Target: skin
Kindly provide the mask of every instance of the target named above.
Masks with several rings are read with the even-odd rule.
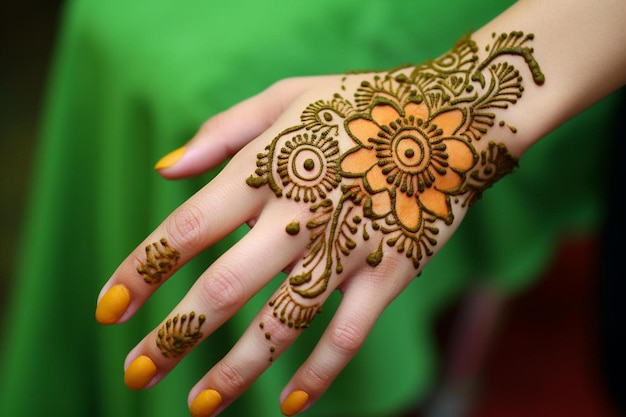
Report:
[[[384,72],[287,79],[209,120],[189,142],[175,164],[158,172],[168,179],[197,175],[233,157],[219,175],[169,216],[122,263],[104,287],[100,299],[118,283],[127,287],[132,299],[118,323],[130,318],[175,270],[246,221],[252,230],[204,272],[174,310],[205,315],[200,341],[212,334],[282,269],[290,274],[231,350],[191,389],[188,404],[208,389],[218,393],[194,408],[197,415],[215,415],[231,403],[272,364],[267,355],[277,359],[309,324],[332,290],[342,291],[342,302],[319,342],[279,395],[291,407],[291,392],[306,393],[306,403],[298,402],[288,413],[301,412],[315,403],[358,350],[383,309],[409,284],[456,230],[466,211],[496,181],[516,167],[518,158],[536,141],[586,107],[626,83],[626,29],[623,24],[626,14],[622,0],[595,2],[572,0],[565,9],[558,0],[522,0],[437,60]],[[136,377],[149,387],[157,383],[185,356],[164,357],[156,341],[161,324],[143,339],[126,357],[125,370],[142,354],[151,359],[157,371]],[[164,239],[179,256],[148,285],[138,267],[149,264],[159,251],[145,248]],[[445,149],[431,146],[426,163],[440,164],[437,177],[408,169],[425,148],[411,143],[445,145]],[[417,141],[401,142],[397,132],[412,132]],[[447,65],[449,53],[466,59]],[[439,95],[429,76],[444,83]],[[444,169],[442,161],[454,161]]]
[[[327,290],[330,277],[343,272],[342,262],[356,247],[360,236],[376,239],[380,243],[365,259],[369,266],[378,267],[384,258],[383,244],[406,256],[417,270],[437,247],[440,224],[454,224],[453,201],[462,200],[470,206],[480,197],[483,191],[516,167],[517,163],[503,144],[490,143],[488,148],[479,153],[476,149],[480,140],[498,121],[493,109],[507,109],[523,96],[522,75],[515,65],[507,61],[494,63],[495,59],[522,57],[536,85],[542,85],[546,80],[529,46],[535,35],[515,31],[492,36],[494,41],[485,48],[490,53],[481,60],[477,54],[478,46],[468,37],[462,38],[449,53],[434,61],[381,74],[374,74],[362,81],[350,101],[337,93],[330,99],[316,101],[305,108],[300,117],[303,123],[284,130],[257,156],[256,171],[246,181],[253,188],[269,187],[276,196],[308,204],[311,216],[305,223],[310,232],[308,250],[303,259],[304,270],[292,273],[275,298],[269,302],[277,318],[290,327],[307,328],[321,305],[317,300]],[[349,136],[352,140],[345,149],[338,146],[342,136]],[[285,228],[289,234],[293,224],[288,224]],[[355,217],[368,220],[356,223]],[[350,91],[343,85],[340,91]]]

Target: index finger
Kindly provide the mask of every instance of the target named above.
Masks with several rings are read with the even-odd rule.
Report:
[[[96,320],[102,324],[120,323],[129,319],[158,288],[179,269],[199,253],[220,240],[240,226],[254,217],[266,201],[246,185],[244,174],[236,169],[233,164],[228,164],[220,174],[172,213],[148,236],[135,248],[116,270],[100,292],[96,312]],[[248,152],[242,152],[238,157],[255,158]]]

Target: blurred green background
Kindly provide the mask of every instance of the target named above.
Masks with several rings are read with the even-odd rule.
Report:
[[[4,317],[14,269],[16,256],[20,243],[20,233],[27,201],[34,155],[39,129],[40,113],[43,102],[48,71],[57,31],[58,17],[62,2],[51,0],[31,0],[27,1],[0,1],[0,179],[1,183],[0,202],[0,217],[2,221],[0,236],[0,317]]]

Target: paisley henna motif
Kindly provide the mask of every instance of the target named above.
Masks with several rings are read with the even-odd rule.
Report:
[[[425,259],[433,255],[438,242],[439,227],[454,223],[453,203],[461,201],[464,206],[472,205],[496,181],[518,166],[503,144],[490,142],[485,150],[478,152],[475,145],[496,123],[495,109],[506,109],[521,99],[523,92],[521,72],[506,58],[522,58],[537,86],[543,84],[545,78],[528,45],[534,36],[513,32],[493,37],[493,42],[485,48],[486,57],[480,60],[476,43],[468,36],[461,38],[449,53],[435,60],[413,67],[402,67],[363,81],[349,100],[338,94],[311,104],[302,112],[300,124],[284,130],[257,157],[257,169],[246,181],[252,187],[268,186],[278,197],[285,197],[309,206],[310,217],[306,225],[310,237],[303,263],[304,270],[292,274],[270,302],[275,316],[290,327],[299,328],[307,327],[322,305],[316,298],[325,292],[331,275],[343,272],[342,260],[357,246],[358,239],[378,238],[378,248],[363,260],[375,268],[384,257],[383,244],[406,256],[418,271]],[[300,232],[300,224],[291,223],[285,227],[289,234]],[[340,149],[338,138],[349,138],[353,143],[346,149]]]

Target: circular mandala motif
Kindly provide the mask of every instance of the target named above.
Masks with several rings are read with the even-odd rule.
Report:
[[[319,149],[307,145],[303,145],[295,149],[290,156],[288,166],[290,176],[302,182],[302,186],[306,183],[316,182],[318,178],[324,174],[326,162],[322,153]]]
[[[407,173],[416,174],[427,168],[431,159],[432,150],[428,139],[417,130],[409,130],[399,132],[394,139],[392,146],[395,150],[393,153],[396,165],[399,169]]]
[[[340,182],[341,178],[337,171],[337,159],[339,152],[337,141],[333,138],[326,135],[320,135],[304,133],[296,135],[290,140],[285,141],[281,148],[277,161],[277,172],[287,197],[298,201],[302,200],[306,202],[315,201],[319,198],[326,198],[327,193],[336,188]]]
[[[379,135],[376,151],[377,164],[381,169],[386,178],[386,182],[397,187],[403,192],[410,196],[419,190],[419,192],[432,185],[434,179],[432,170],[443,174],[447,171],[446,145],[442,137],[442,131],[435,126],[428,126],[423,121],[412,118],[404,118],[390,123]]]

